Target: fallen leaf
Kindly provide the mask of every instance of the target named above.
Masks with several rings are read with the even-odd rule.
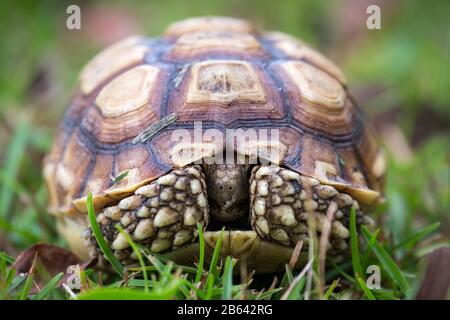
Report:
[[[39,264],[44,267],[47,272],[52,276],[60,272],[65,272],[68,266],[81,263],[81,259],[70,251],[52,244],[40,243],[33,245],[21,253],[16,259],[12,267],[16,269],[17,274],[22,273],[29,273],[31,266],[36,255]]]
[[[445,300],[449,292],[450,284],[450,248],[439,248],[430,253],[427,258],[427,266],[422,284],[415,298],[419,300]]]
[[[61,272],[65,273],[63,280],[67,278],[67,268],[72,265],[81,264],[82,260],[80,258],[70,251],[52,244],[38,243],[28,248],[18,256],[12,266],[16,270],[16,274],[27,274],[34,273],[34,286],[30,291],[31,294],[37,293],[44,286],[47,281],[57,274]],[[80,267],[89,266],[92,260],[81,265]],[[59,282],[58,286],[62,285],[63,281]]]

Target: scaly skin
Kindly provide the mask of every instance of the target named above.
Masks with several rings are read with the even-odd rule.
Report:
[[[367,222],[359,208],[358,202],[345,193],[340,193],[332,186],[321,184],[318,180],[301,175],[293,171],[274,165],[264,165],[253,168],[250,180],[250,204],[251,208],[250,217],[252,227],[260,237],[269,241],[275,241],[281,245],[293,247],[301,239],[307,247],[308,243],[308,218],[311,214],[315,219],[317,231],[321,233],[326,222],[327,210],[332,210],[333,221],[331,225],[328,255],[337,255],[347,251],[350,234],[348,228],[350,208],[354,207],[357,217],[357,225]],[[329,208],[334,201],[336,204]]]
[[[106,240],[112,249],[116,257],[125,263],[130,263],[136,258],[126,240],[118,231],[115,225],[119,224],[125,231],[129,233],[134,241],[146,247],[153,252],[169,252],[193,243],[199,235],[195,224],[200,223],[205,230],[210,218],[222,221],[224,225],[248,213],[248,207],[243,206],[250,197],[250,211],[249,218],[251,227],[261,239],[284,246],[293,248],[300,239],[308,247],[308,217],[313,216],[318,234],[322,233],[326,220],[327,210],[331,212],[333,220],[331,227],[327,254],[336,261],[348,251],[349,232],[348,228],[350,208],[355,208],[357,216],[357,224],[365,223],[367,218],[361,213],[357,201],[345,193],[339,193],[334,187],[319,183],[318,180],[301,175],[293,171],[274,165],[254,166],[248,185],[246,172],[249,166],[229,165],[210,165],[206,166],[192,165],[172,172],[136,190],[134,194],[121,200],[117,205],[107,207],[96,217]],[[100,253],[90,229],[86,229],[82,237],[92,256]]]
[[[129,233],[134,241],[149,248],[153,252],[161,252],[175,249],[193,242],[198,236],[197,223],[201,224],[205,229],[209,219],[209,209],[207,201],[206,186],[200,166],[194,165],[178,170],[174,170],[170,173],[136,190],[134,194],[121,200],[116,206],[107,207],[96,217],[106,240],[117,258],[125,262],[134,258],[132,251],[127,241],[118,231],[115,225],[119,224],[125,231]],[[91,255],[96,255],[100,253],[90,228],[84,231],[83,237]]]

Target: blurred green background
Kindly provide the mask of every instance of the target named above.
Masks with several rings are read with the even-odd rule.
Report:
[[[56,235],[52,219],[46,213],[47,194],[41,176],[41,162],[54,137],[58,123],[76,85],[78,74],[84,64],[98,51],[112,42],[134,33],[156,36],[162,32],[169,23],[189,16],[210,15],[223,15],[246,18],[262,29],[283,31],[299,37],[325,53],[341,67],[348,78],[351,91],[369,116],[389,157],[389,172],[386,191],[387,203],[374,214],[383,228],[382,237],[398,242],[419,228],[437,221],[441,223],[438,231],[431,237],[408,249],[397,251],[397,259],[412,255],[416,259],[402,259],[400,264],[407,269],[421,257],[438,246],[448,246],[450,237],[450,175],[449,171],[450,77],[449,41],[450,1],[316,1],[274,0],[180,1],[0,1],[0,249],[14,256],[26,246],[39,241],[62,243]],[[81,30],[67,30],[66,25],[66,9],[69,4],[78,4],[81,8]],[[366,26],[366,7],[375,3],[381,7],[381,30],[368,30]]]

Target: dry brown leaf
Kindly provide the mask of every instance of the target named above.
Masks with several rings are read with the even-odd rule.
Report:
[[[416,299],[421,300],[445,300],[448,294],[450,287],[450,248],[440,248],[433,251],[427,258],[427,267],[421,287],[416,295]]]
[[[12,266],[16,270],[16,274],[24,273],[27,274],[33,273],[35,286],[30,291],[31,294],[38,292],[46,282],[52,277],[61,272],[65,272],[65,275],[58,285],[59,287],[68,276],[67,270],[68,266],[80,264],[80,268],[84,269],[92,265],[92,260],[82,264],[82,260],[72,252],[52,244],[38,243],[28,248],[19,255]],[[35,266],[33,266],[35,261]]]
[[[82,262],[80,258],[70,251],[52,244],[38,243],[28,248],[19,255],[12,266],[16,271],[18,273],[29,273],[31,267],[35,256],[37,256],[38,262],[50,275],[54,275],[60,272],[65,272],[65,271],[69,265],[79,264]]]

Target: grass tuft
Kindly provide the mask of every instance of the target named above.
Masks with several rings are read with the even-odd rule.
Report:
[[[367,298],[367,299],[372,300],[376,300],[376,299],[370,290],[367,286],[365,282],[361,277],[357,276],[356,278],[360,287],[364,293]]]
[[[205,251],[205,245],[203,231],[202,225],[199,223],[197,223],[197,228],[199,236],[199,262],[197,268],[196,276],[195,279],[195,283],[198,283],[201,279],[203,272],[204,259]]]
[[[403,274],[395,262],[388,253],[376,239],[375,239],[373,243],[373,251],[378,259],[383,269],[385,269],[390,277],[399,287],[402,291],[405,296],[408,296],[410,290],[409,285]],[[364,236],[367,242],[373,236],[368,229],[364,226],[362,226],[361,229]]]
[[[142,269],[141,269],[144,279],[144,289],[147,294],[149,290],[148,276],[146,266],[144,262],[144,260],[139,248],[136,244],[131,238],[128,233],[123,230],[119,225],[115,225],[118,230],[125,238],[130,245],[140,264]]]
[[[0,218],[5,218],[9,215],[9,210],[13,197],[13,191],[10,187],[7,182],[13,183],[16,179],[20,163],[25,154],[25,150],[29,135],[29,126],[26,122],[22,121],[18,126],[10,143],[6,152],[5,167],[3,171],[5,175],[0,190]]]
[[[363,277],[363,271],[362,269],[358,243],[359,241],[356,225],[356,214],[354,208],[351,208],[350,215],[350,240],[351,244],[352,264],[355,276],[356,277],[361,276],[359,277]]]
[[[63,278],[64,274],[64,273],[61,272],[57,274],[51,279],[49,281],[38,293],[32,296],[31,300],[42,300],[46,298],[55,288],[59,281]]]
[[[427,236],[435,231],[440,227],[441,223],[439,222],[435,222],[413,233],[400,242],[395,246],[395,249],[398,249],[406,247],[411,247],[415,245],[415,244],[423,239]]]
[[[234,264],[233,259],[229,256],[228,255],[225,262],[224,273],[222,277],[222,285],[223,287],[222,294],[221,298],[224,300],[231,300],[232,296],[233,276],[233,268]]]
[[[92,199],[92,195],[93,194],[89,193],[87,199],[87,208],[90,224],[95,238],[105,258],[110,262],[114,269],[119,275],[119,276],[123,277],[124,268],[122,265],[114,255],[103,237],[103,235],[97,222]]]

